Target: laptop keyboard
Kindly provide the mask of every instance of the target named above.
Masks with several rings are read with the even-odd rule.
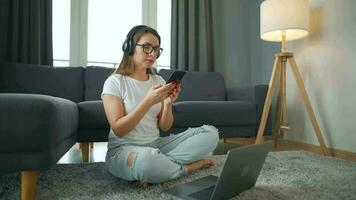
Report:
[[[197,199],[205,200],[210,199],[211,196],[215,187],[216,186],[213,186],[206,188],[200,191],[190,194],[189,196],[194,198]]]

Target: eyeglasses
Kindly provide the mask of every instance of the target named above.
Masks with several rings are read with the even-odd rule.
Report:
[[[153,52],[154,50],[154,52],[157,57],[157,58],[162,54],[163,48],[158,47],[160,46],[154,47],[152,45],[148,44],[136,44],[137,46],[141,46],[143,48],[143,52],[147,54],[149,54]]]

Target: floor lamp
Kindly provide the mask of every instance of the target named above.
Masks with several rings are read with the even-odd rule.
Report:
[[[261,5],[260,9],[261,15],[260,29],[261,33],[261,39],[274,42],[282,42],[281,52],[275,55],[275,59],[272,73],[260,123],[256,140],[256,144],[263,142],[263,135],[268,115],[271,105],[274,91],[277,84],[277,78],[279,78],[279,92],[277,97],[276,118],[273,128],[273,135],[275,147],[277,145],[279,134],[280,136],[281,131],[286,131],[290,129],[288,125],[288,119],[286,105],[286,67],[288,61],[304,102],[305,106],[321,148],[321,150],[324,155],[328,155],[328,151],[326,147],[317,121],[309,99],[302,79],[292,52],[287,52],[286,47],[286,41],[295,40],[302,38],[308,35],[309,29],[309,9],[308,0],[265,0]]]

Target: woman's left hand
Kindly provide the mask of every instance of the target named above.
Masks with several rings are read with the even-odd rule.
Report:
[[[175,86],[170,92],[169,95],[164,101],[164,102],[166,105],[170,105],[174,103],[178,97],[179,94],[181,90],[180,83],[172,83],[176,85]]]

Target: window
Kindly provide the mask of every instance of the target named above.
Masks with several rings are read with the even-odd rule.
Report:
[[[170,56],[171,50],[170,52],[171,34],[171,1],[169,0],[157,0],[157,30],[161,37],[162,44],[161,45],[164,50],[162,56],[161,55],[157,62],[158,66],[166,68],[170,68]]]
[[[53,0],[53,40],[54,66],[84,66],[91,65],[111,67],[115,67],[121,59],[122,55],[122,44],[126,37],[128,30],[138,24],[146,24],[156,29],[161,34],[163,53],[157,62],[158,66],[164,66],[168,67],[170,64],[170,18],[171,6],[169,0],[132,0],[128,1],[120,0],[57,0]]]
[[[70,25],[70,0],[53,0],[53,5],[52,9],[53,15],[53,21],[52,25],[53,33],[53,65],[56,66],[69,66],[69,49],[70,41],[69,43]]]
[[[113,0],[89,0],[88,21],[88,65],[102,65],[110,67],[114,67],[114,64],[119,62],[123,54],[122,49],[122,44],[129,30],[135,25],[142,23],[142,0],[134,0],[126,1],[123,5],[123,1]]]

